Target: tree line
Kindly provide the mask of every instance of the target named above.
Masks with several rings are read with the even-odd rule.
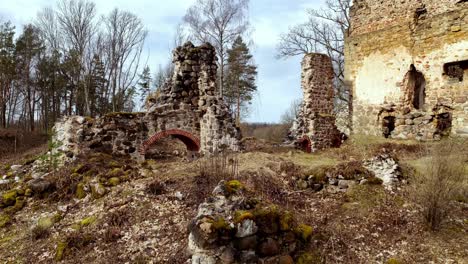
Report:
[[[38,14],[33,23],[25,25],[21,31],[17,32],[10,22],[1,22],[0,27],[0,128],[18,127],[31,131],[39,130],[46,131],[63,115],[99,116],[112,111],[121,111],[132,110],[134,106],[133,98],[137,91],[138,73],[142,51],[147,32],[139,17],[129,12],[115,9],[105,16],[98,16],[95,3],[83,0],[61,0],[52,8],[45,8]]]
[[[0,23],[0,128],[16,126],[32,131],[39,129],[46,132],[62,115],[100,116],[110,112],[134,110],[140,98],[140,105],[144,104],[145,98],[160,87],[173,75],[173,67],[169,61],[152,74],[149,66],[142,64],[140,59],[147,32],[141,20],[130,12],[114,9],[108,15],[98,16],[95,4],[87,0],[61,0],[52,8],[45,8],[38,14],[33,23],[24,26],[21,32],[17,32],[10,22]],[[250,38],[252,27],[249,21],[249,0],[196,0],[183,17],[176,29],[172,49],[188,41],[198,44],[209,41],[215,48],[218,55],[218,94],[225,99],[238,123],[246,116],[257,89],[256,83],[257,69],[250,47],[253,42]],[[336,103],[337,114],[349,113],[351,105],[350,93],[343,81],[344,61],[344,38],[348,33],[350,0],[326,0],[325,8],[318,10],[309,10],[309,21],[292,27],[288,32],[280,35],[277,58],[284,58],[316,52],[326,53],[331,57],[335,66],[337,94]],[[290,111],[296,111],[297,104]]]

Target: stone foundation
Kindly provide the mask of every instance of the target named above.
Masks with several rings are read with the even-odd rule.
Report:
[[[335,117],[333,112],[334,104],[334,90],[333,86],[334,74],[333,68],[331,60],[328,56],[321,54],[307,54],[302,61],[302,79],[303,101],[300,111],[292,127],[288,136],[288,141],[295,141],[302,145],[305,150],[314,152],[320,150],[341,145],[341,134],[338,130],[335,124]]]
[[[167,81],[159,91],[149,98],[146,113],[112,113],[96,119],[80,117],[65,117],[63,121],[56,124],[54,140],[57,144],[57,150],[71,156],[75,155],[86,149],[108,152],[114,154],[129,155],[139,158],[143,157],[153,144],[162,138],[170,136],[181,140],[187,147],[188,153],[214,154],[224,150],[239,151],[240,130],[236,125],[223,99],[216,95],[216,56],[214,48],[208,44],[196,47],[189,43],[174,50],[173,59],[175,66],[174,73],[171,79]]]

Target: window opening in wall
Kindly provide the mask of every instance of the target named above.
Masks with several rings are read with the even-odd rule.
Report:
[[[391,135],[395,128],[395,124],[396,118],[393,116],[387,116],[382,119],[382,131],[385,138],[389,138]]]
[[[421,72],[417,71],[413,63],[410,67],[410,71],[407,74],[407,85],[406,90],[408,103],[411,103],[412,107],[416,109],[422,109],[425,103],[425,98],[426,94],[425,90],[426,82],[424,76]]]
[[[424,6],[417,8],[414,15],[416,20],[420,20],[425,19],[425,18],[427,14],[427,10],[425,6]]]
[[[448,76],[449,78],[458,80],[458,81],[462,82],[464,79],[464,75],[468,73],[468,60],[464,60],[464,61],[453,62],[444,64],[444,74]]]
[[[445,137],[450,135],[452,124],[452,117],[451,113],[441,113],[436,116],[437,122],[437,132],[441,137]]]

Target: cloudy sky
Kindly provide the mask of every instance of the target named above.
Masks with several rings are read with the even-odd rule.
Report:
[[[306,10],[310,8],[318,8],[325,0],[252,0],[250,7],[250,19],[254,30],[252,36],[254,43],[252,50],[258,69],[258,94],[253,104],[251,114],[247,121],[264,122],[278,122],[282,113],[286,110],[293,100],[301,97],[300,82],[300,57],[283,60],[277,60],[275,57],[278,38],[281,33],[287,31],[288,27],[306,21]],[[106,14],[116,7],[137,14],[143,21],[149,32],[145,50],[145,56],[152,71],[156,70],[160,64],[165,64],[169,57],[175,28],[180,22],[187,8],[195,2],[195,0],[100,0],[95,0],[97,7],[98,14]],[[24,24],[32,22],[39,10],[54,4],[54,0],[2,0],[0,8],[0,20],[9,20],[16,25],[19,32]]]

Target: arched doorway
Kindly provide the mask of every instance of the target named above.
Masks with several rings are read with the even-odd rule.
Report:
[[[297,143],[300,148],[301,149],[307,153],[312,153],[312,146],[310,138],[306,135],[304,135],[303,138],[299,139],[297,142]]]
[[[419,110],[421,110],[425,104],[426,90],[425,92],[426,81],[424,75],[419,71],[416,68],[412,63],[408,72],[405,77],[405,88],[404,86],[406,97],[406,104],[412,108]]]
[[[165,130],[157,133],[144,142],[142,144],[139,151],[141,155],[145,156],[146,153],[151,146],[156,143],[160,140],[167,137],[173,137],[179,140],[184,143],[187,148],[187,155],[189,159],[193,159],[197,156],[200,149],[200,140],[189,132],[183,130],[177,129],[173,129],[169,130]]]

